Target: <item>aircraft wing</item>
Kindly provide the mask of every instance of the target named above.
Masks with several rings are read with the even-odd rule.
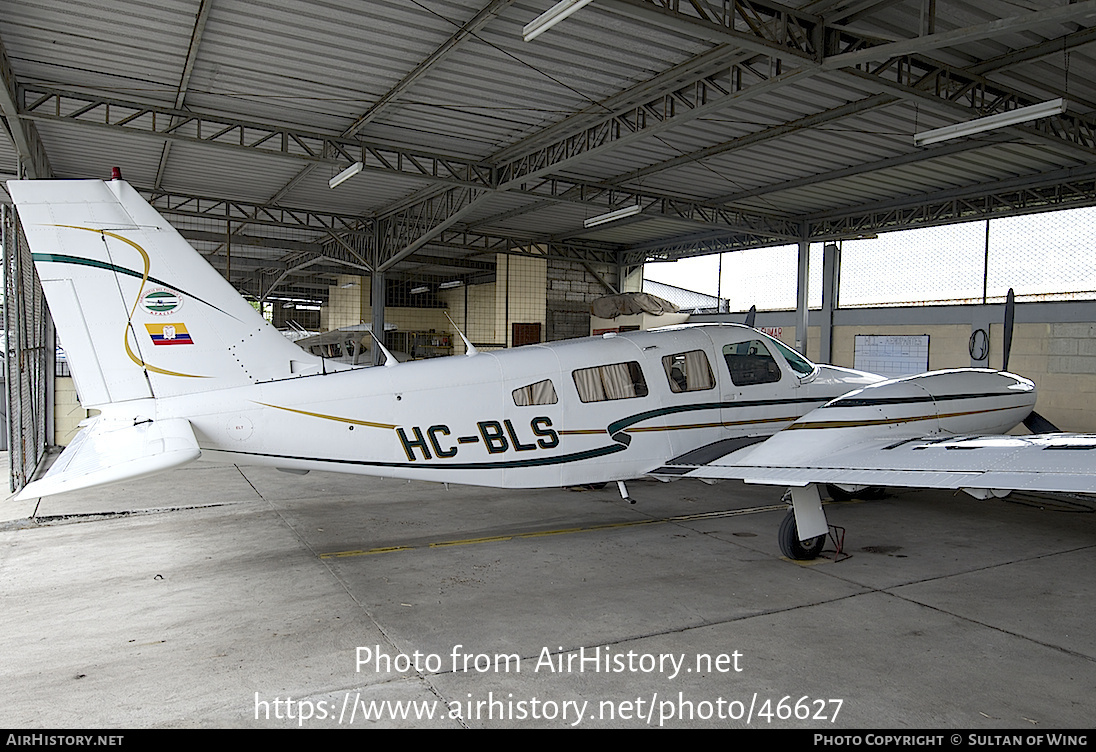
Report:
[[[733,451],[701,465],[670,464],[652,473],[661,478],[739,479],[752,483],[798,487],[824,483],[865,486],[890,486],[971,490],[977,496],[1002,495],[1009,490],[1079,493],[1096,493],[1096,434],[1056,434],[910,438],[890,437],[819,437],[815,431],[784,431],[759,444]]]
[[[113,419],[98,415],[90,421],[61,454],[43,477],[26,485],[14,499],[21,500],[91,487],[97,485],[139,478],[182,465],[199,458],[201,451],[189,421],[181,418],[158,420]]]

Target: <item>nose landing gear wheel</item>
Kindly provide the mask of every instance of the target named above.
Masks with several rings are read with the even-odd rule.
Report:
[[[823,535],[800,542],[795,519],[794,512],[789,511],[780,525],[778,536],[780,549],[783,555],[790,559],[797,560],[810,560],[815,558],[821,553],[826,541],[827,536]]]

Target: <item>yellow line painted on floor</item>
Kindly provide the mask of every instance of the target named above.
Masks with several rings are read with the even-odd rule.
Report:
[[[584,527],[576,527],[493,536],[434,542],[420,545],[389,546],[370,549],[342,551],[320,554],[319,558],[326,559],[347,558],[422,549],[440,548],[487,543],[598,531],[643,525],[673,523],[722,518],[773,511],[782,511],[787,509],[786,505],[780,504],[736,510],[727,510],[676,516],[658,519],[646,519],[603,524]]]

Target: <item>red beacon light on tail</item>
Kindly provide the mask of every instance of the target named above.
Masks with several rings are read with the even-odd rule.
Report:
[[[121,180],[122,176],[121,171],[119,167],[116,166],[111,168],[111,180]]]

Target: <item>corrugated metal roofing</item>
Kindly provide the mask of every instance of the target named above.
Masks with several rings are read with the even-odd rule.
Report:
[[[1096,1],[1000,0],[936,3],[933,18],[920,0],[861,2],[830,0],[714,4],[640,0],[599,0],[528,44],[521,39],[521,28],[552,5],[551,0],[309,0],[162,0],[155,2],[31,0],[7,4],[0,20],[0,47],[15,78],[5,122],[38,133],[56,176],[105,176],[118,164],[130,182],[178,210],[173,216],[208,251],[220,245],[200,234],[227,232],[219,211],[233,217],[234,238],[269,238],[269,223],[283,222],[282,247],[243,245],[255,260],[285,267],[294,243],[334,242],[316,226],[334,227],[355,250],[369,245],[360,231],[379,216],[393,223],[387,236],[434,257],[493,253],[507,242],[569,244],[611,257],[636,249],[688,254],[688,238],[703,237],[708,248],[734,248],[807,221],[820,234],[842,232],[828,217],[857,217],[856,232],[867,231],[876,207],[929,205],[939,196],[984,197],[1027,186],[1026,200],[1054,206],[1053,185],[1068,181],[1073,204],[1096,203],[1096,120]],[[1056,129],[1011,128],[934,147],[914,147],[913,133],[1056,96],[1069,99],[1070,111]],[[846,36],[822,53],[767,38],[785,17],[802,17],[807,38],[814,23]],[[582,220],[637,201],[645,210],[634,218],[586,230]],[[889,52],[832,66],[850,37]],[[369,168],[334,190],[327,181],[365,153]],[[0,134],[0,174],[16,172],[15,146]],[[728,31],[718,18],[723,9],[737,9]],[[124,121],[141,106],[151,111]]]

